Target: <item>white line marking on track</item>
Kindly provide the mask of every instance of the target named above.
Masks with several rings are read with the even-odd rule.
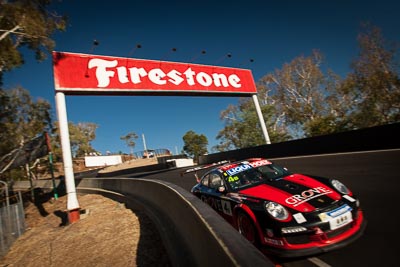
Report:
[[[320,259],[315,257],[310,258],[306,259],[308,260],[314,264],[320,267],[330,267],[332,266],[326,263]]]

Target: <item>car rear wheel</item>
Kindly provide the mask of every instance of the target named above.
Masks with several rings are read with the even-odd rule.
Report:
[[[242,235],[250,242],[255,245],[257,244],[257,233],[256,228],[254,224],[247,214],[243,212],[239,212],[237,218],[238,232]]]

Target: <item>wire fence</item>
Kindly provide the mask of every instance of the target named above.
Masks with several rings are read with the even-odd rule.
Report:
[[[8,204],[2,207],[0,202],[0,258],[6,255],[8,251],[16,239],[20,236],[25,232],[25,216],[22,197],[20,191],[19,193],[18,202],[12,204],[6,203]]]

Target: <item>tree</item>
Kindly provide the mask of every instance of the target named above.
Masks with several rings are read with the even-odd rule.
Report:
[[[266,91],[273,104],[281,123],[293,137],[313,136],[343,131],[349,129],[349,124],[346,115],[348,112],[347,97],[340,94],[337,88],[341,82],[341,78],[329,69],[326,74],[322,71],[323,61],[323,55],[317,51],[313,51],[312,55],[308,57],[301,56],[296,58],[289,63],[284,64],[281,70],[277,70],[273,73],[268,74],[261,79],[261,97]]]
[[[400,121],[400,81],[398,71],[399,64],[395,60],[396,51],[393,46],[388,47],[378,28],[374,27],[367,27],[365,31],[359,35],[360,55],[352,64],[353,72],[343,80],[331,70],[323,73],[323,55],[316,50],[308,57],[300,56],[285,64],[274,72],[265,75],[257,84],[258,96],[270,136],[272,142],[283,141],[288,138],[300,138],[328,134]],[[222,141],[214,148],[218,151],[223,151],[235,148],[241,148],[260,144],[262,138],[257,124],[254,109],[249,100],[242,101],[236,106],[230,106],[221,113],[221,119],[225,121],[225,126],[216,137]]]
[[[197,134],[193,131],[191,130],[187,132],[186,132],[184,136],[183,137],[184,144],[183,149],[183,151],[191,157],[193,157],[195,161],[197,161],[199,156],[207,153],[208,152],[207,148],[208,142],[208,140],[206,136],[202,134]]]
[[[97,124],[89,122],[80,122],[76,124],[72,122],[68,122],[68,126],[72,156],[75,157],[83,157],[93,152],[98,152],[92,147],[91,142],[95,139],[96,135],[95,133],[98,126]],[[60,134],[58,126],[58,122],[56,122],[54,126],[54,133],[51,138],[52,144],[52,149],[55,160],[58,160],[62,158],[62,152]]]
[[[29,141],[38,136],[43,134],[45,131],[50,132],[51,130],[50,104],[46,101],[42,99],[33,100],[28,91],[20,87],[9,90],[4,90],[0,89],[0,158],[15,149],[20,148]],[[28,173],[21,169],[8,170],[7,179],[19,179]],[[25,165],[26,170],[29,170],[29,166]]]
[[[92,147],[90,142],[94,140],[96,136],[95,132],[98,127],[98,125],[94,123],[86,122],[80,122],[76,125],[71,122],[68,123],[70,137],[71,149],[74,157],[82,157],[92,152],[96,152],[96,150]]]
[[[46,58],[46,53],[53,50],[55,43],[50,37],[54,32],[65,30],[66,24],[66,17],[60,16],[49,10],[49,6],[52,0],[19,0],[9,1],[0,1],[0,84],[1,84],[3,72],[8,71],[23,64],[24,61],[22,53],[18,50],[25,45],[29,49],[34,51],[37,60],[42,60]]]
[[[346,98],[338,94],[337,88],[341,81],[340,77],[329,70],[326,75],[322,70],[323,56],[319,51],[313,51],[312,55],[308,57],[301,56],[296,58],[289,63],[284,64],[282,68],[266,75],[257,82],[258,96],[263,115],[265,119],[272,143],[284,141],[294,137],[312,136],[337,132],[348,129],[349,123],[345,115],[349,111],[345,103]],[[253,103],[247,99],[239,102],[239,106],[231,106],[226,110],[222,112],[221,119],[225,120],[225,128],[219,132],[217,138],[222,141],[214,148],[219,151],[223,151],[235,148],[241,148],[265,144]]]
[[[120,137],[121,140],[125,141],[128,147],[130,147],[131,151],[131,155],[133,155],[133,150],[136,144],[135,140],[139,137],[138,136],[135,132],[129,132],[127,135],[123,136]]]
[[[244,98],[239,101],[239,106],[230,105],[226,110],[221,112],[220,118],[225,121],[225,126],[218,134],[216,138],[220,140],[219,144],[213,147],[213,150],[219,151],[221,152],[230,150],[256,146],[265,144],[265,140],[253,101]],[[287,140],[288,138],[287,134],[273,127],[274,107],[270,105],[261,105],[261,110],[263,115],[267,120],[267,128],[270,128],[269,136],[272,142],[277,142]]]
[[[313,51],[312,55],[308,57],[301,56],[296,58],[289,63],[284,64],[281,70],[277,70],[273,73],[269,74],[262,78],[262,82],[273,94],[275,101],[275,106],[278,112],[283,115],[283,118],[289,130],[292,129],[293,135],[300,137],[304,135],[308,136],[310,135],[307,131],[307,125],[314,123],[327,116],[334,113],[334,111],[327,100],[333,94],[335,94],[334,87],[328,86],[335,83],[330,83],[328,77],[322,72],[321,67],[323,61],[323,57],[321,53],[317,51]]]
[[[7,153],[13,149],[18,147],[25,142],[46,131],[50,132],[52,131],[50,114],[51,106],[46,100],[40,98],[35,101],[31,96],[28,91],[20,87],[10,90],[0,90],[0,156]]]
[[[349,115],[354,128],[361,128],[392,123],[400,121],[400,82],[398,68],[399,64],[396,60],[396,45],[389,45],[383,37],[380,29],[364,23],[362,32],[359,34],[358,39],[360,51],[358,56],[352,63],[351,67],[353,72],[348,75],[340,88],[340,92],[347,97],[349,104],[352,108]]]

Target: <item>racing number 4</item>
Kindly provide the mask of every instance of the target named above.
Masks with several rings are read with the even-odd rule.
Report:
[[[225,200],[221,200],[222,207],[223,209],[223,213],[226,214],[230,216],[232,216],[232,211],[230,202]]]
[[[231,175],[228,179],[229,182],[231,183],[239,180],[240,179],[236,176],[232,177]]]

